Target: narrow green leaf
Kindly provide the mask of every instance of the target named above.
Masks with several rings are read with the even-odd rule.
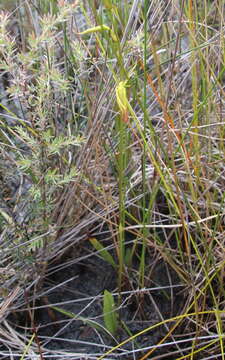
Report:
[[[21,357],[20,356],[20,360],[24,360],[25,356],[26,356],[31,345],[34,340],[35,336],[35,333],[34,332],[32,336],[31,337],[31,338],[28,343],[27,346],[26,345],[23,353]]]
[[[77,320],[81,321],[86,325],[91,326],[89,327],[94,328],[97,330],[102,330],[107,333],[108,333],[108,329],[107,329],[103,326],[95,321],[87,318],[81,317],[83,316],[78,316],[74,313],[66,310],[62,308],[54,306],[50,306],[50,308],[63,314],[71,318],[75,318]]]
[[[117,315],[115,309],[115,305],[113,296],[109,291],[105,290],[104,293],[104,297],[103,310],[104,320],[105,326],[109,332],[113,335],[115,335],[116,332],[118,327]]]
[[[116,264],[112,256],[111,255],[104,247],[96,238],[89,238],[89,240],[94,248],[98,251],[100,251],[100,256],[107,262],[115,268],[116,268]]]
[[[125,253],[125,257],[124,261],[127,266],[131,266],[131,264],[133,253],[131,248],[127,248]]]

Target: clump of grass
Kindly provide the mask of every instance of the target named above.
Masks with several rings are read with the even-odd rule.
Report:
[[[142,333],[163,325],[167,332],[159,342],[147,350],[140,359],[148,358],[163,345],[172,343],[175,347],[171,354],[182,359],[200,356],[206,358],[216,354],[224,358],[224,207],[224,121],[223,117],[224,71],[224,33],[223,2],[204,1],[201,5],[193,2],[160,1],[128,2],[106,0],[94,5],[92,1],[70,4],[64,1],[44,1],[36,4],[20,3],[14,7],[10,1],[10,12],[2,11],[0,29],[1,81],[5,94],[1,102],[0,120],[2,203],[0,214],[2,263],[4,267],[2,296],[18,295],[18,309],[23,302],[21,287],[33,288],[33,297],[38,297],[48,264],[53,259],[58,258],[73,246],[77,247],[83,239],[89,239],[95,249],[116,269],[120,306],[123,290],[148,288],[149,276],[153,271],[149,258],[165,262],[177,275],[186,288],[186,300],[178,315],[166,318],[161,314],[161,322],[145,329]],[[107,244],[89,235],[96,222],[105,224],[112,234]],[[30,335],[20,346],[21,356],[32,356],[35,351],[35,336]],[[108,327],[116,338],[117,314],[111,314]],[[98,358],[103,358],[140,334],[136,334]],[[142,310],[147,306],[142,291],[136,298]],[[5,321],[4,330],[9,335],[10,328]],[[17,189],[13,192],[10,182],[16,184]],[[11,26],[15,20],[17,32]]]

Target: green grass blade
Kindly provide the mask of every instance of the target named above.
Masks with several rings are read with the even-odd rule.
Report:
[[[109,332],[113,335],[115,335],[116,332],[118,327],[117,314],[115,311],[115,305],[113,296],[109,291],[105,290],[104,293],[103,309],[104,319],[105,326]]]

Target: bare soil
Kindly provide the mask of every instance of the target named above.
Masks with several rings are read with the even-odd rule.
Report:
[[[50,265],[47,273],[39,299],[35,303],[35,323],[44,359],[50,358],[54,360],[61,358],[67,359],[72,358],[68,355],[73,353],[72,359],[90,358],[97,358],[114,346],[145,329],[167,318],[175,315],[179,310],[182,303],[182,297],[181,293],[182,287],[175,272],[162,261],[156,261],[148,255],[146,267],[149,271],[149,279],[146,278],[146,289],[138,290],[137,278],[138,262],[134,260],[132,269],[128,269],[130,282],[124,277],[121,299],[118,293],[117,275],[114,268],[103,260],[88,244],[79,250],[79,259],[77,261],[73,250],[62,259],[60,263]],[[137,337],[110,354],[110,358],[133,359],[132,351],[137,351],[137,357],[145,353],[144,349],[157,344],[166,332],[166,327],[160,326]],[[110,335],[104,328],[103,305],[103,295],[105,288],[114,295],[119,326],[115,336]],[[29,318],[20,313],[18,325],[32,327],[29,323]],[[163,348],[158,354],[168,353],[169,348]],[[99,324],[103,328],[97,328],[90,323],[91,321]]]

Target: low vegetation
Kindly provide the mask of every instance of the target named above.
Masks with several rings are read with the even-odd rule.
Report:
[[[0,353],[1,359],[140,359],[224,359],[225,271],[224,189],[225,181],[224,154],[224,85],[225,81],[224,12],[224,1],[162,1],[89,0],[83,1],[49,0],[19,1],[0,1],[0,149],[1,153],[0,168],[0,216],[1,296]],[[54,273],[69,274],[69,269],[78,264],[82,269],[92,266],[97,280],[100,273],[112,274],[114,281],[104,285],[100,294],[89,294],[89,303],[98,302],[102,312],[98,317],[76,314],[66,308],[66,299],[59,304],[49,296],[59,287],[63,293],[66,286],[61,280],[52,278]],[[96,337],[102,341],[96,353],[80,351],[82,341],[57,351],[47,345],[48,338],[56,341],[58,332],[43,335],[40,310],[48,315],[51,330],[57,316],[62,316],[66,325],[73,321],[81,322],[95,333],[89,339],[88,347],[96,342]],[[133,320],[142,324],[139,330],[132,330],[131,323],[122,316],[130,301],[135,309]],[[153,341],[149,339],[155,331],[159,331],[159,337]],[[157,313],[157,320],[153,321],[149,312]],[[166,313],[163,309],[163,302],[170,308]],[[160,295],[154,296],[154,287]]]

